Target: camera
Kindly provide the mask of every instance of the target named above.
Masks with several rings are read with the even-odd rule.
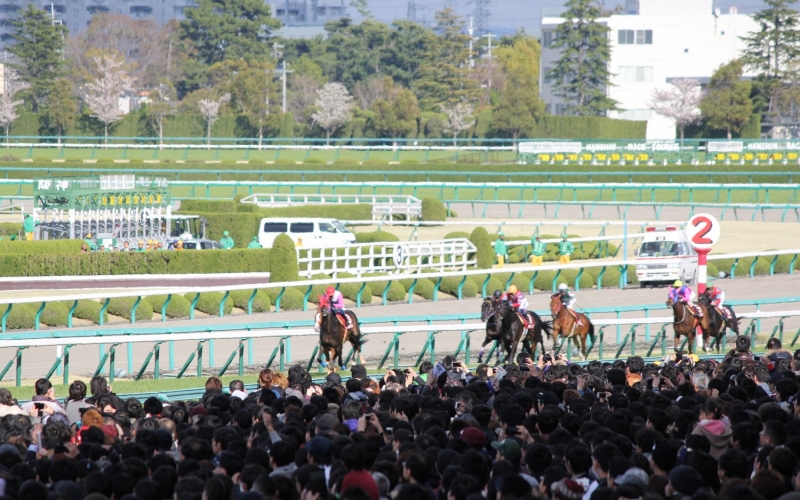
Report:
[[[552,362],[553,360],[553,359],[552,355],[548,353],[544,355],[543,360],[546,362]]]

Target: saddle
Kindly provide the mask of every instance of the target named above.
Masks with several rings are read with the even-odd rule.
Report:
[[[345,329],[347,325],[347,319],[345,315],[343,314],[337,313],[336,316],[339,321],[343,327],[344,325]]]
[[[571,310],[570,308],[565,306],[565,307],[570,315],[571,314],[576,325],[581,325],[583,324],[582,320],[575,311]]]
[[[534,322],[532,317],[530,313],[529,312],[524,315],[518,312],[515,312],[522,323],[524,329],[528,329],[532,326]]]

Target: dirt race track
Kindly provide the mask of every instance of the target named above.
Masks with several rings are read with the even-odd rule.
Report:
[[[730,300],[800,296],[800,274],[769,277],[745,278],[718,281]],[[434,302],[416,302],[412,305],[365,306],[356,310],[360,317],[375,317],[398,318],[409,315],[433,315],[455,313],[473,313],[479,310],[480,298],[458,301],[453,299]],[[577,307],[606,307],[616,305],[651,304],[663,303],[668,289],[648,289],[631,288],[623,290],[613,289],[579,291]],[[313,312],[285,312],[249,316],[234,316],[226,318],[207,317],[196,321],[138,322],[137,327],[150,328],[186,325],[202,325],[219,324],[242,325],[248,323],[274,321],[313,320]],[[46,373],[55,359],[55,347],[28,348],[23,354],[23,379],[34,379]],[[71,348],[71,375],[85,377],[93,372],[99,359],[97,346]],[[401,363],[412,364],[427,338],[425,333],[408,333],[401,337]],[[364,351],[370,366],[375,367],[392,338],[390,334],[369,335]],[[213,361],[209,360],[208,345],[204,351],[204,366],[220,367],[239,343],[234,341],[215,341]],[[293,337],[291,345],[291,358],[293,362],[307,360],[316,343],[316,336]],[[254,342],[254,364],[263,366],[277,343],[277,339],[259,339]],[[460,332],[442,332],[436,335],[436,353],[453,352],[460,341]],[[175,344],[175,366],[179,369],[196,346],[196,342],[181,342]],[[606,359],[615,352],[617,328],[608,326],[605,332]],[[153,345],[148,344],[134,344],[134,367],[136,372]],[[538,293],[528,297],[533,310],[547,309],[548,294]],[[800,317],[786,319],[785,337],[789,343],[800,326]],[[116,367],[128,370],[125,345],[117,347]],[[779,311],[800,309],[792,304],[765,305],[762,311]],[[473,363],[483,337],[483,332],[475,332],[472,336]],[[3,349],[0,355],[0,365],[4,365],[14,354],[13,349]],[[643,330],[639,330],[637,346],[639,355],[646,351]],[[761,332],[770,333],[776,320],[763,320]],[[106,327],[107,331],[122,331],[130,329],[132,325],[112,325]],[[167,350],[165,345],[162,349],[162,370],[167,371]],[[668,316],[668,310],[652,313],[653,317]],[[668,349],[672,348],[672,331],[668,328]],[[754,311],[754,307],[739,307],[736,312]],[[643,313],[629,313],[621,317],[642,317]],[[619,330],[623,338],[628,329],[624,327]],[[194,363],[187,373],[195,373]],[[653,327],[652,334],[656,334],[659,328]],[[742,321],[743,327],[750,323]]]

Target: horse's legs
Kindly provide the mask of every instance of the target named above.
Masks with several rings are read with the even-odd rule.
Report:
[[[691,330],[690,328],[688,335],[687,334],[688,339],[687,344],[688,344],[689,354],[693,354],[693,352],[695,341],[696,332],[695,331],[693,327]]]
[[[579,335],[579,336],[581,347],[582,361],[585,361],[587,357],[586,342],[587,335],[583,334]]]

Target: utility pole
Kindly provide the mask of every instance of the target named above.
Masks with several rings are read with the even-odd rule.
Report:
[[[292,70],[287,70],[287,64],[284,58],[281,62],[281,69],[277,69],[272,72],[275,74],[281,75],[282,83],[282,110],[285,114],[287,107],[287,74],[293,72]],[[285,47],[274,42],[273,47],[273,56],[276,62],[284,56],[282,49]]]
[[[287,70],[287,64],[284,58],[282,62],[282,109],[283,113],[286,113],[287,107],[287,73],[290,73],[294,71]]]
[[[473,49],[474,32],[473,23],[473,19],[471,15],[468,29],[469,43],[469,59],[468,64],[470,68],[474,68]]]
[[[487,39],[487,46],[483,47],[486,49],[487,53],[481,56],[488,60],[488,90],[491,91],[492,81],[492,61],[493,57],[492,50],[492,39],[497,37],[491,33],[486,34],[482,37]]]

